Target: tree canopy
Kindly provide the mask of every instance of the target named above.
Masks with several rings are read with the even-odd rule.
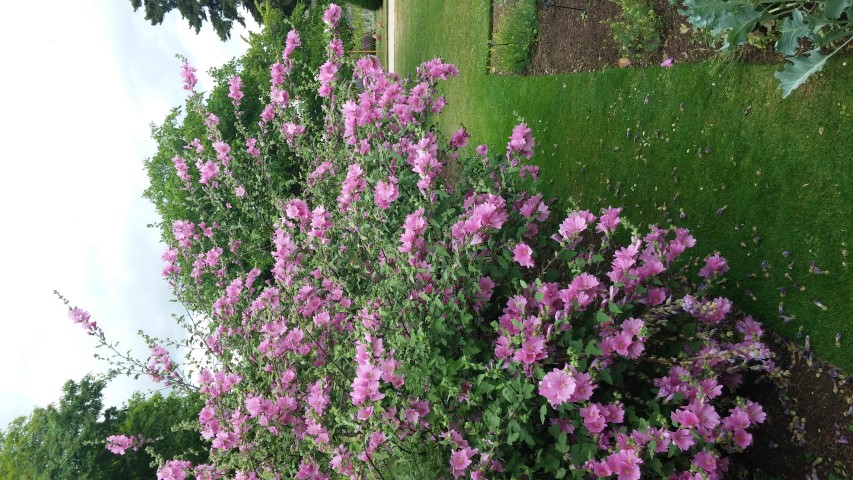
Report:
[[[195,461],[203,460],[207,454],[196,430],[192,429],[173,432],[171,426],[194,420],[201,404],[197,395],[181,396],[174,394],[165,396],[159,393],[146,397],[137,393],[122,407],[103,408],[103,390],[107,384],[105,379],[87,376],[78,382],[70,380],[64,385],[59,403],[35,408],[30,415],[13,420],[5,430],[0,430],[0,478],[9,479],[56,480],[88,479],[92,480],[133,479],[149,479],[155,477],[156,471],[151,465],[155,455],[169,458],[183,456]],[[112,454],[105,447],[106,438],[117,433],[139,435],[151,442],[143,445],[149,447],[128,451],[122,456]]]
[[[297,5],[297,0],[265,0],[261,3],[251,0],[130,0],[135,12],[144,6],[145,19],[150,21],[152,25],[162,24],[166,14],[177,8],[181,15],[198,34],[204,22],[209,21],[219,37],[224,41],[230,38],[230,33],[234,20],[245,27],[245,17],[241,14],[241,10],[246,10],[257,23],[264,23],[260,5],[280,10],[289,15]]]

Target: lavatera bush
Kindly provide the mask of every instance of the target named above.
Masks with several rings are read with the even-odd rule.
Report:
[[[193,279],[219,288],[220,298],[182,323],[203,356],[193,377],[153,338],[151,362],[136,365],[171,386],[201,390],[207,402],[198,415],[200,435],[210,441],[211,465],[194,465],[178,458],[163,463],[160,479],[322,479],[661,478],[690,479],[723,478],[729,455],[752,444],[751,427],[766,420],[761,406],[737,395],[737,387],[774,369],[758,322],[735,316],[731,302],[712,293],[727,264],[719,255],[708,256],[698,273],[683,259],[696,242],[687,230],[652,227],[643,233],[621,218],[619,208],[557,214],[537,190],[537,168],[524,163],[534,155],[532,131],[522,123],[514,128],[505,149],[493,154],[483,144],[467,155],[468,134],[462,129],[445,142],[428,121],[445,104],[434,87],[458,71],[437,59],[424,63],[410,83],[383,71],[374,57],[357,59],[352,79],[337,78],[344,59],[334,32],[339,13],[334,5],[327,14],[330,57],[317,76],[317,88],[326,101],[324,129],[305,129],[286,88],[299,41],[292,31],[281,62],[272,68],[270,93],[258,137],[223,138],[211,118],[207,136],[175,154],[175,173],[185,181],[185,195],[209,197],[231,221],[208,226],[176,221],[164,272],[180,300],[193,295],[198,285],[177,283],[179,268],[195,268]],[[265,233],[273,268],[261,270],[243,261],[241,237],[260,234],[243,229],[241,219],[271,203],[278,210]],[[298,198],[279,198],[265,189],[264,174],[284,150],[310,167]],[[191,105],[203,109],[191,66],[182,70]],[[105,343],[103,332],[83,310],[73,309],[72,317]],[[232,79],[232,100],[239,106],[241,81]],[[458,165],[458,180],[449,181],[446,165]]]

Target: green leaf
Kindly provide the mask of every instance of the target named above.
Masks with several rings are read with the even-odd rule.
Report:
[[[500,408],[496,407],[497,412],[490,409],[485,411],[483,417],[484,422],[489,431],[495,432],[499,428],[500,424]]]
[[[546,473],[556,472],[560,465],[560,459],[552,455],[548,455],[545,459],[543,463],[544,468]]]
[[[622,312],[618,305],[612,302],[611,301],[608,305],[608,307],[609,311],[614,314],[621,314]]]
[[[794,10],[791,16],[783,21],[780,28],[781,35],[776,44],[776,50],[787,56],[795,55],[798,45],[798,40],[808,34],[809,28],[803,21],[803,14],[798,10]]]
[[[831,30],[823,36],[818,33],[814,33],[816,28],[809,22],[809,26],[812,31],[808,38],[814,43],[815,48],[823,47],[852,34],[853,34],[853,31],[849,31],[844,29],[839,29]],[[853,11],[849,11],[849,15],[853,15]]]
[[[853,5],[853,0],[826,0],[826,3],[824,5],[824,10],[827,17],[831,19],[838,19],[841,15],[845,8]]]
[[[818,50],[812,50],[804,54],[786,58],[790,63],[785,65],[784,70],[775,72],[774,75],[780,82],[780,87],[783,91],[783,98],[787,98],[791,93],[810,78],[814,74],[821,71],[829,56],[821,54]]]
[[[518,439],[521,434],[521,428],[516,420],[511,420],[507,426],[508,433],[507,442],[510,446]]]
[[[533,395],[533,393],[535,389],[535,385],[531,383],[524,383],[521,388],[524,399],[530,399]]]
[[[507,386],[505,386],[502,390],[502,395],[506,400],[508,402],[511,404],[515,404],[517,396],[515,392],[513,391],[511,387]]]
[[[732,15],[728,16],[725,21],[720,22],[720,26],[724,29],[731,28],[726,38],[726,42],[723,46],[724,50],[733,45],[740,45],[747,42],[747,35],[755,29],[758,23],[764,20],[768,14],[766,9],[758,11],[751,5],[746,5],[739,9]]]
[[[488,382],[484,381],[478,385],[475,391],[479,394],[483,394],[483,395],[491,393],[495,388],[495,386]]]
[[[569,448],[567,441],[567,433],[557,430],[555,448],[558,452],[563,453],[568,452]]]
[[[540,408],[540,423],[543,424],[545,423],[545,418],[547,411],[547,405],[543,404]]]
[[[689,22],[695,27],[715,31],[720,20],[730,14],[729,11],[733,5],[729,3],[725,3],[718,0],[685,0],[683,3],[687,10],[679,10],[679,13],[687,17]]]
[[[486,425],[489,430],[493,432],[499,428],[500,424],[500,419],[499,414],[500,410],[498,407],[498,413],[496,413],[491,410],[486,410],[483,418]]]
[[[502,256],[497,256],[496,254],[495,258],[497,258],[499,265],[500,263],[501,268],[505,270],[508,268],[509,264],[507,260]]]
[[[587,355],[594,356],[598,356],[602,355],[602,351],[596,344],[594,340],[591,340],[587,345],[584,351]]]

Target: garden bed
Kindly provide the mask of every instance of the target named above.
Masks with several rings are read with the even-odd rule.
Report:
[[[622,9],[615,3],[609,0],[553,0],[549,6],[540,1],[538,8],[538,38],[532,49],[528,75],[543,75],[597,71],[612,67],[644,67],[657,66],[668,56],[676,63],[693,63],[703,61],[717,54],[718,50],[708,43],[704,35],[690,30],[687,20],[677,12],[682,4],[672,5],[666,0],[649,0],[658,23],[659,47],[650,51],[627,52],[623,45],[615,40],[609,22],[616,22],[622,18]],[[782,63],[782,57],[774,52],[772,44],[762,49],[747,45],[738,48],[736,53],[740,61],[762,63]],[[492,25],[498,25],[504,10],[501,0],[495,0]]]
[[[762,404],[768,420],[753,432],[753,445],[744,452],[733,457],[734,463],[731,473],[734,478],[767,478],[790,479],[817,478],[821,479],[846,478],[853,476],[853,405],[853,390],[850,378],[845,376],[837,369],[825,364],[792,343],[773,333],[765,333],[765,341],[775,354],[777,363],[787,375],[773,384],[766,382],[755,384],[748,379],[745,394]]]

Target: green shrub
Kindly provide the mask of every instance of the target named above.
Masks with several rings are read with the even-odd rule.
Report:
[[[506,74],[521,74],[530,66],[532,48],[536,40],[538,29],[538,12],[536,0],[497,1],[494,7],[502,9],[502,13],[494,28],[492,39],[491,56],[491,64],[493,73]]]
[[[619,20],[605,22],[611,30],[613,37],[619,44],[625,57],[636,57],[644,54],[657,52],[660,46],[660,35],[661,23],[648,0],[614,0],[612,1],[622,9],[622,14]]]
[[[348,45],[354,50],[370,50],[375,49],[376,41],[372,36],[376,33],[376,12],[371,10],[351,5],[344,9],[346,22],[352,31],[352,38]]]
[[[381,0],[347,0],[347,3],[351,5],[371,10],[378,10],[382,7],[383,1]]]

